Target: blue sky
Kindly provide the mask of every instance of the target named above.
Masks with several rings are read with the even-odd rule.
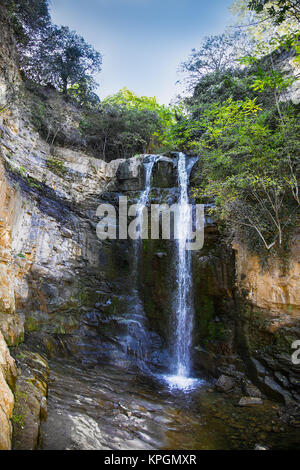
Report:
[[[125,85],[139,95],[156,96],[159,102],[167,104],[174,98],[179,90],[175,83],[180,77],[177,72],[179,64],[188,56],[193,47],[199,47],[203,38],[207,35],[222,33],[232,18],[227,8],[232,4],[234,0],[51,0],[51,10],[53,21],[59,25],[67,25],[78,32],[92,45],[103,54],[103,70],[96,79],[100,84],[98,93],[101,98],[116,92]]]

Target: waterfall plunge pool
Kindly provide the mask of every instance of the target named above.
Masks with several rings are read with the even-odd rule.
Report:
[[[171,390],[176,389],[181,390],[185,392],[188,392],[198,387],[205,384],[207,382],[203,379],[190,377],[188,377],[181,375],[161,375],[163,376],[157,376],[166,382]]]
[[[146,375],[136,371],[107,364],[100,364],[91,368],[75,363],[69,358],[65,361],[56,359],[50,362],[51,377],[49,391],[47,421],[43,423],[41,433],[42,448],[49,450],[206,450],[254,449],[256,444],[264,445],[271,449],[300,449],[298,436],[294,428],[290,429],[278,419],[279,404],[265,399],[262,405],[250,408],[238,406],[240,395],[218,393],[208,381],[193,382],[182,388],[177,386],[176,380],[171,378],[169,383],[162,376]]]

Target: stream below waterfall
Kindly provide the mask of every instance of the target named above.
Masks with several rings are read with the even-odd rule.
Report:
[[[210,382],[201,379],[191,387],[184,390],[170,387],[160,376],[143,375],[135,370],[125,370],[106,364],[91,368],[82,367],[69,359],[67,363],[59,359],[50,363],[51,371],[48,405],[48,420],[42,425],[41,436],[42,448],[60,450],[68,449],[131,450],[157,450],[254,449],[257,443],[272,449],[300,449],[299,440],[295,429],[290,429],[278,419],[279,404],[265,399],[264,404],[252,408],[238,406],[239,397],[215,392]]]

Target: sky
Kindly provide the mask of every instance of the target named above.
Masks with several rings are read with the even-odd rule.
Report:
[[[75,30],[90,44],[103,55],[103,65],[101,73],[95,77],[99,84],[97,92],[101,98],[114,93],[125,86],[139,95],[156,96],[159,103],[168,105],[182,89],[176,83],[180,78],[178,71],[179,64],[187,58],[192,48],[198,48],[205,36],[222,33],[232,19],[228,9],[234,0],[51,0],[51,12],[54,23],[61,25],[66,25]]]

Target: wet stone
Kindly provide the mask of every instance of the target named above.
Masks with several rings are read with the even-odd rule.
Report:
[[[225,393],[231,391],[234,387],[235,386],[235,382],[233,378],[225,375],[221,375],[218,379],[216,383],[215,382],[215,387],[218,391],[225,392]]]
[[[261,398],[253,397],[242,397],[239,402],[239,406],[245,406],[262,405],[263,403],[263,402]]]

